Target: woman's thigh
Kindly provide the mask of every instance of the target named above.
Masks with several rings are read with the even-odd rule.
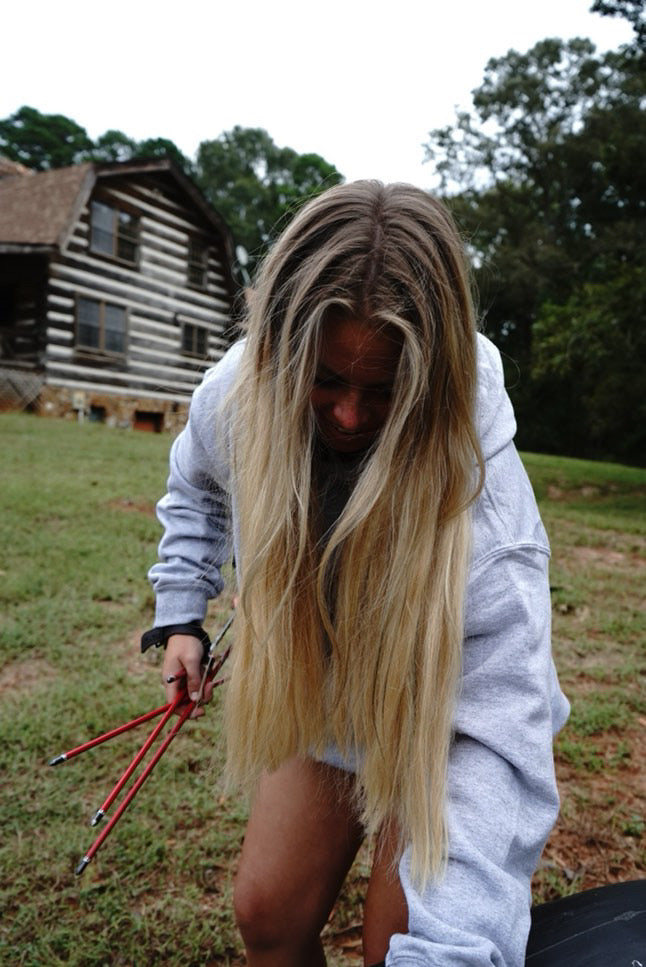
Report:
[[[234,892],[236,915],[244,940],[262,945],[280,944],[285,932],[303,937],[318,936],[326,921],[361,842],[363,834],[352,805],[353,775],[311,759],[292,759],[273,772],[262,776],[254,799],[239,863]]]

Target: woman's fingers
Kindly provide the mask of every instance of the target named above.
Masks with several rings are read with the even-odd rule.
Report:
[[[166,691],[167,701],[172,702],[184,689],[192,700],[196,699],[199,693],[202,675],[202,667],[203,649],[200,640],[194,636],[178,634],[172,636],[168,639],[162,667],[162,673]],[[198,717],[204,712],[198,708],[193,712],[191,717]]]

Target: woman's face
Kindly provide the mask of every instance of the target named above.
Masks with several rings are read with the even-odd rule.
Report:
[[[402,344],[401,337],[394,327],[377,331],[364,322],[352,319],[335,319],[327,322],[324,327],[315,384],[311,394],[311,401],[321,437],[331,449],[341,453],[355,453],[366,449],[375,441],[387,418]]]

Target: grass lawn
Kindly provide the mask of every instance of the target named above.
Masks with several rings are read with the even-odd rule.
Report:
[[[15,965],[209,965],[242,964],[240,943],[231,916],[231,878],[244,827],[245,805],[223,795],[219,780],[222,746],[217,702],[203,719],[186,727],[82,877],[74,877],[74,868],[98,833],[87,824],[147,731],[127,733],[52,770],[47,764],[54,755],[163,702],[157,652],[139,655],[139,635],[151,623],[152,595],[144,574],[155,559],[159,530],[152,508],[165,486],[169,437],[0,413],[0,532],[3,554],[0,564],[0,765],[2,772],[0,867],[0,962]],[[564,687],[574,705],[571,720],[557,742],[557,764],[563,810],[535,878],[535,899],[546,899],[598,884],[644,876],[644,806],[639,783],[644,767],[643,647],[644,637],[643,589],[646,572],[646,472],[621,466],[525,455],[553,546],[554,653]],[[360,900],[367,879],[368,848],[360,854],[325,934],[330,965],[359,964]],[[215,629],[229,609],[227,600],[212,609],[210,628]]]

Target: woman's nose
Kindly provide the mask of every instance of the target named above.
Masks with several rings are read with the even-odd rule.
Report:
[[[336,423],[341,429],[352,431],[360,428],[365,421],[365,410],[359,393],[355,391],[348,391],[339,396],[335,401],[333,408],[333,415]]]

